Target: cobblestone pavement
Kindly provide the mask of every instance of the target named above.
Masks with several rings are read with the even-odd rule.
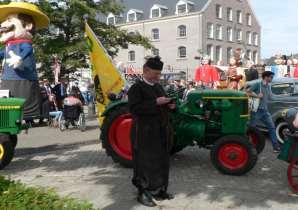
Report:
[[[63,132],[45,127],[31,129],[28,135],[20,134],[19,143],[14,160],[7,168],[0,173],[30,185],[55,188],[61,195],[67,195],[88,200],[96,206],[107,210],[146,209],[135,201],[136,191],[131,184],[132,171],[113,163],[111,159],[107,156],[98,141],[99,132],[95,120],[88,123],[89,129],[83,133],[75,130]],[[193,147],[184,150],[173,157],[171,162],[170,187],[169,191],[175,194],[175,200],[159,202],[158,208],[149,209],[202,210],[219,210],[228,209],[243,210],[247,209],[298,210],[298,197],[291,196],[287,185],[286,172],[287,164],[276,159],[276,155],[271,152],[271,148],[268,143],[265,150],[260,156],[256,167],[246,175],[239,177],[226,176],[221,174],[213,167],[209,158],[209,151]]]

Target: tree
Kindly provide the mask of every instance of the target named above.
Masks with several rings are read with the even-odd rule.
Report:
[[[102,21],[104,16],[111,12],[114,14],[120,14],[123,8],[117,2],[117,0],[102,0],[98,1],[88,0],[41,0],[36,3],[40,9],[47,14],[51,21],[49,29],[39,31],[34,37],[35,50],[37,62],[41,64],[39,71],[43,73],[45,77],[52,77],[52,71],[51,66],[53,63],[53,57],[54,55],[58,57],[61,63],[61,76],[75,71],[79,68],[83,67],[87,67],[88,50],[86,42],[84,38],[84,19],[87,18],[89,24],[104,46],[112,57],[116,55],[120,48],[127,48],[129,43],[133,44],[142,45],[146,48],[151,48],[151,45],[148,39],[138,34],[132,35],[111,25],[107,25]]]

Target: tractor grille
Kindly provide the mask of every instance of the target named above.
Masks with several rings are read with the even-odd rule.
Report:
[[[9,110],[0,110],[0,128],[5,128],[10,127],[9,124],[10,120],[9,119]]]

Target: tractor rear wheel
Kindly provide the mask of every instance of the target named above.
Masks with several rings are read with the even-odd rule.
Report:
[[[127,105],[123,106],[120,106],[111,111],[104,119],[101,131],[101,138],[103,146],[106,151],[107,155],[112,157],[113,161],[122,165],[126,167],[131,167],[133,166],[131,146],[131,142],[130,133],[132,122],[132,117],[128,110],[128,106]]]
[[[13,158],[14,154],[14,148],[13,144],[10,140],[10,135],[0,134],[0,170],[2,169],[10,163]]]
[[[230,136],[225,136],[217,140],[213,146],[210,153],[212,162],[217,169],[224,174],[239,176],[244,174],[251,170],[255,165],[257,161],[257,151],[253,146],[245,137],[241,136],[232,135]]]
[[[249,139],[249,140],[252,144],[256,150],[258,154],[262,152],[264,149],[266,140],[265,137],[257,128],[253,127],[248,127],[247,131],[247,135]]]

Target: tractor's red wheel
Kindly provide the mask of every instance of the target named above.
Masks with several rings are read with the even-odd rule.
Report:
[[[248,152],[246,148],[241,145],[232,143],[230,144],[226,144],[221,147],[218,154],[219,156],[218,158],[220,163],[225,167],[231,170],[235,170],[240,169],[245,166],[248,162]]]
[[[266,140],[265,137],[257,128],[253,127],[249,127],[247,130],[247,135],[249,139],[249,140],[254,147],[256,149],[258,154],[261,153],[264,149]]]
[[[256,163],[257,159],[257,152],[253,146],[245,137],[241,136],[236,136],[225,136],[217,140],[213,146],[211,150],[211,159],[214,166],[221,172],[225,174],[234,175],[241,175],[246,173],[252,169]]]
[[[291,162],[289,166],[288,167],[287,173],[288,179],[288,183],[290,187],[293,191],[294,193],[298,193],[298,158],[291,161]]]
[[[111,127],[109,129],[109,140],[110,144],[115,152],[122,157],[129,160],[132,160],[131,143],[130,133],[132,122],[132,118],[131,114],[125,114],[118,116],[112,123]]]
[[[133,164],[132,159],[131,143],[130,139],[130,133],[132,122],[132,117],[128,110],[127,103],[116,107],[112,110],[105,116],[101,130],[101,136],[102,144],[108,156],[111,156],[114,162],[120,163],[122,165],[126,167],[132,167]]]

